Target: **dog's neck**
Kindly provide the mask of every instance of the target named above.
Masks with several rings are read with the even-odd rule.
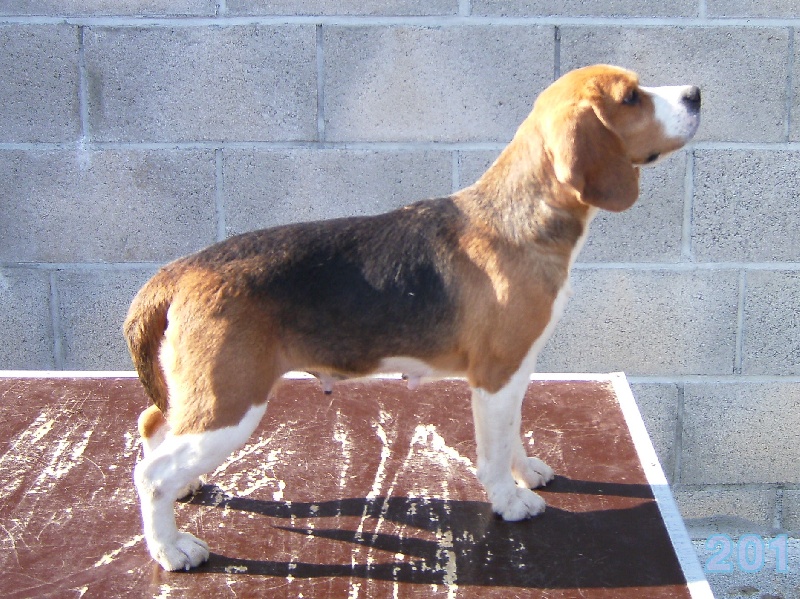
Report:
[[[517,136],[505,149],[495,162],[477,182],[456,194],[455,201],[471,221],[492,231],[496,237],[516,246],[545,246],[552,250],[569,256],[586,231],[594,211],[578,200],[574,191],[557,182],[538,136]],[[559,202],[553,202],[551,198],[559,198]]]

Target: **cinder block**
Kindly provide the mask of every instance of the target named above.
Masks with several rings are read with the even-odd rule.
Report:
[[[672,482],[675,464],[675,444],[678,406],[680,390],[676,384],[640,384],[631,384],[632,390],[641,414],[668,482]]]
[[[782,518],[781,525],[782,529],[791,532],[794,537],[800,535],[800,490],[786,490],[783,492],[782,507]]]
[[[668,3],[644,2],[637,0],[580,0],[566,3],[558,0],[472,0],[472,14],[484,16],[629,16],[647,17],[697,16],[697,2],[690,0],[680,0]]]
[[[89,28],[85,34],[85,48],[89,85],[89,112],[92,138],[103,141],[284,140],[314,140],[317,136],[317,110],[315,30],[313,26],[269,26],[252,25],[235,27],[131,28]]]
[[[701,86],[703,97],[702,122],[696,140],[747,141],[756,142],[785,141],[787,117],[786,102],[786,74],[788,67],[789,34],[787,28],[773,28],[587,27],[568,26],[561,28],[561,72],[592,63],[613,63],[638,71],[644,86],[694,84]]]
[[[713,534],[723,533],[733,535],[749,533],[756,534],[770,534],[773,530],[776,502],[776,493],[774,489],[758,489],[734,487],[710,489],[693,489],[679,488],[673,491],[675,498],[690,535],[695,539],[704,539]]]
[[[38,152],[0,151],[0,171],[5,174],[0,180],[0,260],[42,262],[98,262],[147,261],[162,262],[197,249],[216,239],[215,189],[215,163],[213,151],[112,151],[90,152],[56,151]]]
[[[335,217],[380,213],[422,199],[450,194],[452,184],[452,154],[444,151],[423,151],[393,152],[334,150],[245,151],[225,151],[224,160],[227,233],[232,234],[273,225]]]
[[[800,117],[800,110],[798,110],[798,98],[800,98],[800,69],[800,52],[796,40],[797,36],[795,31],[794,55],[793,58],[791,79],[792,83],[791,97],[790,134],[790,141],[800,141],[800,124],[797,122]],[[791,7],[795,17],[797,17],[797,7]]]
[[[800,306],[800,272],[785,272],[751,271],[746,274],[746,293],[744,309],[744,319],[742,353],[742,373],[749,375],[800,375],[800,322],[797,317]]]
[[[800,385],[788,383],[754,383],[742,382],[733,384],[689,383],[685,385],[681,471],[681,482],[687,484],[785,483],[800,480],[800,463],[797,459],[797,449],[800,439],[797,423],[800,419]]]
[[[358,2],[343,2],[339,0],[259,0],[254,2],[249,0],[227,0],[228,15],[367,15],[371,16],[438,15],[453,15],[458,13],[459,0],[362,0]]]
[[[655,166],[641,169],[639,201],[630,209],[620,214],[600,212],[591,224],[589,238],[577,259],[578,263],[607,262],[679,262],[681,258],[682,228],[684,199],[684,180],[686,168],[686,152],[679,152]],[[460,185],[465,186],[477,180],[492,163],[499,153],[490,151],[461,152],[460,163]]]
[[[551,82],[553,73],[554,37],[552,28],[532,26],[476,26],[432,28],[396,26],[392,27],[325,27],[325,123],[327,139],[333,141],[508,141],[521,121],[529,114],[537,94]]]
[[[155,272],[154,268],[145,270],[140,269],[122,270],[67,271],[59,272],[57,278],[60,320],[63,334],[62,346],[64,354],[64,368],[70,370],[132,370],[133,366],[122,333],[122,326],[131,301],[141,286]]]
[[[727,151],[697,150],[696,154],[692,244],[695,257],[702,261],[800,261],[800,214],[796,208],[800,182],[796,175],[800,167],[800,153],[792,151]]]
[[[0,344],[0,370],[9,369],[51,369],[55,367],[53,351],[54,347],[50,308],[50,291],[49,274],[45,271],[21,268],[0,268],[0,328],[3,340]]]
[[[797,4],[783,0],[766,1],[762,0],[706,0],[706,12],[709,17],[749,17],[772,18],[797,18]]]
[[[573,271],[574,295],[561,322],[542,353],[538,369],[543,372],[605,372],[621,370],[632,376],[648,375],[731,374],[734,360],[738,294],[738,276],[736,272],[704,271],[674,271],[578,268]]]
[[[168,0],[138,0],[134,2],[120,2],[116,0],[28,0],[21,2],[14,0],[0,0],[0,15],[29,16],[108,16],[123,15],[146,16],[211,16],[215,14],[217,2],[213,0],[180,0],[175,2]]]
[[[76,27],[66,25],[50,26],[15,26],[0,26],[0,47],[4,48],[0,56],[0,96],[2,103],[0,114],[0,142],[60,142],[77,140],[80,134],[80,125],[78,95],[78,32]]]

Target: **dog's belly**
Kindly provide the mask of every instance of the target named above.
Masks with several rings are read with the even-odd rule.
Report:
[[[380,373],[393,373],[397,372],[401,373],[408,382],[408,387],[413,390],[419,386],[423,379],[436,378],[440,378],[458,373],[449,373],[438,371],[424,362],[410,357],[391,357],[381,361],[378,371]]]

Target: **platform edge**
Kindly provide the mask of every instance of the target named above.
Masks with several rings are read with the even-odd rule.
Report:
[[[609,378],[622,411],[647,479],[652,491],[688,586],[692,599],[715,599],[707,580],[673,496],[637,405],[633,393],[623,372],[609,373]]]

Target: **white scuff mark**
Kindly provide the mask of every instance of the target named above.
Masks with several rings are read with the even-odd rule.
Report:
[[[83,586],[83,587],[72,589],[79,593],[78,598],[79,599],[80,599],[85,596],[86,593],[88,592],[89,588],[88,586]]]
[[[30,494],[41,494],[50,491],[58,480],[66,476],[80,461],[93,433],[91,429],[84,432],[81,439],[75,441],[71,438],[78,427],[74,427],[71,431],[67,432],[55,445],[48,464],[41,472],[28,492]]]
[[[366,496],[366,500],[373,500],[379,496],[385,480],[386,474],[386,465],[391,455],[391,443],[385,430],[384,425],[391,420],[391,415],[384,410],[380,410],[379,419],[377,422],[373,422],[373,427],[376,435],[381,442],[381,447],[380,460],[374,478],[372,487]],[[369,505],[367,502],[364,507],[360,521],[355,534],[355,538],[359,541],[363,539],[363,530],[369,511]],[[375,532],[381,527],[383,513],[387,508],[386,499],[389,499],[387,494]],[[353,552],[353,560],[359,552],[359,549],[358,545]],[[372,549],[370,548],[368,556],[368,568],[371,555]]]
[[[380,494],[386,474],[386,466],[391,455],[391,443],[388,438],[383,425],[390,420],[391,416],[386,411],[382,410],[380,412],[379,422],[373,423],[373,428],[375,429],[375,433],[381,442],[381,448],[380,461],[375,476],[372,487],[366,497],[368,499],[374,499]]]
[[[245,445],[242,449],[228,457],[226,461],[216,469],[213,473],[215,477],[222,475],[230,466],[240,459],[261,451],[269,445],[275,438],[279,434],[286,428],[286,423],[281,423],[273,434],[266,438],[260,437],[257,441]]]
[[[444,576],[443,582],[448,591],[448,598],[456,598],[458,588],[457,581],[457,562],[454,547],[452,531],[438,528],[436,533],[437,543],[439,547],[437,554],[437,562]]]
[[[341,411],[337,409],[337,413],[333,438],[337,443],[341,444],[342,463],[339,480],[340,489],[345,489],[347,482],[347,476],[351,463],[351,453],[352,444],[349,439],[348,431],[342,422],[341,415]]]
[[[83,456],[92,434],[94,422],[69,417],[71,407],[80,407],[81,401],[46,408],[22,431],[9,443],[7,451],[0,457],[0,493],[6,495],[17,492],[28,484],[23,501],[20,505],[21,518],[11,519],[12,529],[4,529],[12,540],[17,532],[26,533],[39,500],[49,494],[62,478],[84,460]],[[54,516],[39,533],[49,526],[60,523]],[[57,442],[52,443],[51,438],[57,438]],[[29,484],[30,477],[35,477]]]
[[[37,444],[51,430],[55,423],[55,419],[50,418],[49,410],[41,413],[34,421],[32,426],[21,434],[19,440],[11,445],[15,447],[20,443],[29,443],[33,445]]]
[[[71,453],[72,466],[78,463],[81,459],[88,445],[90,439],[93,433],[91,429],[84,432],[83,436],[83,440],[78,442],[73,449]]]
[[[393,569],[392,575],[393,583],[393,588],[392,595],[393,599],[399,599],[400,593],[400,583],[398,577],[402,570],[400,566],[405,560],[405,554],[397,552],[394,557],[397,563]]]
[[[471,474],[476,475],[476,469],[472,461],[467,457],[462,455],[454,448],[449,446],[444,439],[438,432],[434,425],[417,425],[412,441],[412,446],[416,444],[423,445],[426,449],[429,456],[435,459],[444,466],[448,466],[448,460],[463,465]]]
[[[360,583],[351,583],[350,592],[349,590],[348,599],[357,599],[360,593],[361,585]]]
[[[463,468],[473,475],[477,472],[472,461],[447,443],[434,425],[417,425],[410,443],[403,470],[407,469],[417,455],[429,464],[448,470],[454,467]],[[437,554],[435,565],[422,568],[442,574],[448,598],[456,598],[458,589],[457,555],[455,549],[453,531],[440,524],[436,526]],[[446,502],[442,505],[446,516],[450,516],[451,506],[448,502],[450,497],[448,477],[444,476],[441,481],[442,485],[437,494],[424,489],[420,490],[423,498],[438,495]],[[412,505],[410,511],[416,511],[416,506]],[[448,522],[449,518],[445,517],[443,522]]]
[[[284,493],[286,486],[285,482],[281,480],[277,481],[278,491],[273,492],[273,501],[278,502],[283,501]]]
[[[41,537],[48,528],[53,524],[60,525],[64,523],[70,519],[72,514],[72,507],[67,507],[62,509],[58,509],[50,513],[48,520],[41,527],[38,533],[35,537],[36,541],[40,543]],[[30,529],[27,532],[33,533]]]
[[[171,594],[171,589],[170,585],[166,584],[162,584],[159,590],[159,594],[152,599],[168,599]]]
[[[0,524],[0,528],[5,532],[8,538],[10,548],[13,553],[16,562],[18,566],[20,565],[19,556],[16,543],[16,539],[8,529],[2,524]],[[5,543],[0,546],[6,551],[6,547],[2,547]]]
[[[61,465],[62,458],[69,448],[71,444],[69,438],[65,437],[58,440],[54,447],[49,463],[42,471],[33,486],[29,492],[33,494],[38,493],[39,485],[43,483],[46,478],[61,478],[62,475],[68,473],[70,469],[69,464]]]
[[[229,574],[243,574],[248,572],[247,566],[241,565],[230,565],[225,567],[224,571]]]
[[[122,452],[124,458],[131,458],[136,452],[137,454],[140,444],[140,440],[138,435],[132,433],[129,431],[124,433],[123,437],[124,445]]]
[[[123,551],[131,548],[143,540],[143,535],[137,535],[116,549],[103,556],[95,563],[93,567],[98,567],[111,564]]]
[[[291,561],[288,565],[288,574],[286,578],[287,582],[290,584],[294,581],[294,577],[292,573],[296,568],[297,564]]]
[[[3,495],[9,495],[16,491],[23,485],[26,474],[30,473],[32,466],[40,461],[40,455],[43,451],[41,444],[42,439],[51,431],[55,423],[52,410],[45,410],[24,430],[20,433],[9,444],[9,448],[0,458],[0,487]]]
[[[291,453],[280,447],[267,451],[270,445],[275,439],[286,427],[285,423],[279,425],[277,430],[271,435],[267,437],[261,437],[255,441],[246,445],[242,449],[228,457],[226,461],[216,469],[212,475],[218,487],[226,492],[242,497],[249,496],[262,489],[273,489],[273,499],[280,502],[283,498],[283,491],[286,485],[274,475],[276,466],[280,463],[282,457]],[[260,466],[256,469],[249,468],[241,471],[228,471],[230,467],[238,461],[251,455],[266,453],[266,458],[259,460]]]
[[[233,597],[238,597],[238,595],[234,588],[238,581],[234,580],[229,573],[225,580],[225,584]]]
[[[274,475],[274,470],[279,461],[280,450],[274,450],[269,452],[268,456],[263,464],[259,469],[261,474],[260,478],[254,478],[256,473],[250,470],[237,477],[237,480],[245,477],[249,479],[248,485],[245,488],[238,491],[238,496],[248,496],[257,491],[263,488],[278,487],[278,491],[274,492],[273,495],[275,501],[281,501],[283,497],[283,491],[286,486],[284,481],[277,479]],[[268,472],[272,473],[272,475],[266,473]]]
[[[213,494],[212,505],[214,507],[219,507],[225,502],[226,496],[225,490],[219,487],[215,487]]]

